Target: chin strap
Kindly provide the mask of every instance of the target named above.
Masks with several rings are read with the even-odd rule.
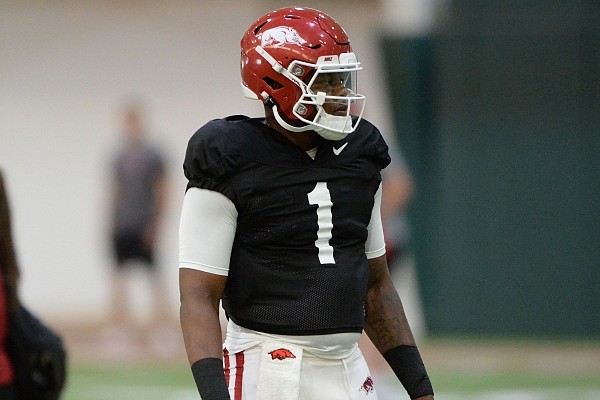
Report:
[[[278,108],[276,104],[274,104],[272,108],[274,116],[277,122],[284,128],[292,132],[303,132],[315,129],[310,125],[306,125],[298,127],[299,126],[294,126],[288,123],[283,119],[279,113]]]

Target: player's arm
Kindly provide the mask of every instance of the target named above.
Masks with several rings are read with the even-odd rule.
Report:
[[[375,346],[384,357],[409,394],[412,399],[433,399],[433,390],[424,365],[419,353],[408,322],[399,296],[396,291],[390,276],[385,256],[369,259],[370,272],[369,287],[365,306],[366,316],[365,331]]]
[[[237,213],[231,201],[219,193],[191,187],[186,193],[182,208],[179,230],[179,259],[180,313],[181,325],[188,359],[201,397],[208,400],[229,400],[229,396],[222,365],[222,335],[219,317],[219,306],[227,278],[231,248],[235,234]]]
[[[399,345],[407,345],[414,346],[415,342],[399,296],[396,291],[388,269],[387,262],[385,256],[381,256],[369,260],[370,274],[368,291],[365,308],[366,308],[366,320],[365,331],[378,350],[383,354],[387,351]]]
[[[225,277],[187,268],[180,268],[179,277],[181,304],[180,309],[180,317],[185,347],[195,381],[202,399],[219,400],[229,400],[228,390],[223,371],[222,356],[222,336],[219,318],[219,301],[226,281]]]
[[[376,194],[371,221],[368,228],[369,232],[366,248],[370,271],[367,295],[365,305],[366,320],[364,329],[372,342],[378,350],[384,357],[405,388],[412,399],[433,400],[433,390],[410,328],[401,300],[395,288],[387,265],[380,212],[381,192],[381,187]]]

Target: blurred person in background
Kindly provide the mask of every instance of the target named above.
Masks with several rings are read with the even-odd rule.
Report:
[[[392,161],[388,168],[382,171],[383,186],[381,212],[386,246],[386,257],[392,278],[399,293],[401,293],[405,312],[410,323],[413,335],[417,338],[426,334],[426,326],[424,318],[418,281],[417,266],[411,252],[411,225],[407,214],[408,209],[416,194],[416,183],[403,155],[394,138],[389,138],[388,142]]]
[[[412,199],[415,193],[415,185],[412,176],[400,150],[395,148],[390,144],[394,140],[388,140],[388,145],[390,146],[391,162],[387,168],[382,171],[383,185],[381,212],[386,245],[386,256],[389,268],[393,273],[396,268],[401,267],[406,255],[409,250],[410,228],[406,213]]]
[[[147,139],[147,130],[143,106],[138,102],[127,102],[120,112],[122,144],[111,161],[111,205],[112,217],[110,230],[112,250],[115,262],[112,278],[112,289],[110,301],[110,333],[117,339],[128,340],[134,327],[133,322],[135,317],[131,309],[132,302],[130,277],[133,268],[142,268],[150,279],[151,316],[151,330],[160,329],[168,319],[166,288],[156,262],[157,242],[161,220],[165,208],[167,192],[165,159],[156,146],[151,145]]]
[[[390,162],[388,148],[378,129],[362,118],[365,97],[354,92],[354,74],[361,69],[344,29],[327,14],[308,8],[285,8],[268,13],[254,22],[241,39],[241,68],[243,89],[247,97],[263,101],[265,117],[252,118],[238,115],[210,121],[198,130],[189,141],[183,167],[188,183],[181,211],[179,234],[179,279],[181,298],[181,324],[190,367],[202,400],[282,400],[377,399],[376,386],[358,344],[363,328],[413,399],[433,400],[433,389],[388,270],[381,216],[381,172]],[[228,318],[226,338],[223,344],[219,313],[220,300]]]

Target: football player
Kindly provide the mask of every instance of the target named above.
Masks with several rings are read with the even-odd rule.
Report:
[[[376,399],[376,386],[357,344],[363,329],[393,369],[412,399],[433,399],[433,389],[388,271],[380,212],[381,194],[381,170],[389,164],[388,148],[376,126],[361,118],[366,97],[355,92],[355,75],[361,68],[343,28],[325,13],[309,8],[283,8],[268,13],[253,23],[241,39],[241,66],[242,88],[247,96],[264,102],[265,116],[260,118],[237,116],[214,120],[201,127],[189,140],[183,169],[188,182],[181,212],[179,256],[182,331],[193,375],[202,400],[288,400]],[[219,319],[220,301],[229,320],[224,344]]]

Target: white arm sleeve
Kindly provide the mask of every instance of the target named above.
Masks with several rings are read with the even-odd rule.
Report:
[[[381,183],[374,197],[374,203],[370,222],[367,228],[368,230],[368,235],[365,247],[365,252],[367,259],[375,258],[385,254],[385,243],[382,222],[380,208],[381,208],[382,188]]]
[[[179,268],[189,268],[224,276],[228,275],[231,250],[236,230],[238,213],[232,201],[220,193],[200,188],[189,188],[184,196],[179,226]]]

